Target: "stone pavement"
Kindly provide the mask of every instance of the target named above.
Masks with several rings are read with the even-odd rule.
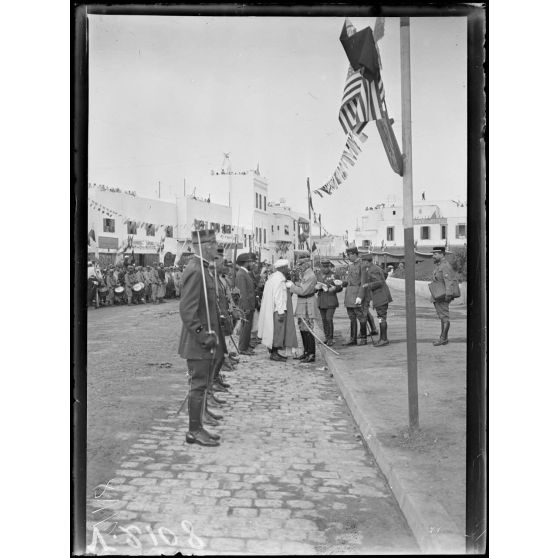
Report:
[[[132,444],[111,478],[97,488],[87,504],[88,551],[97,554],[173,554],[179,551],[187,555],[335,554],[416,553],[420,550],[382,474],[364,446],[347,406],[323,361],[310,365],[301,365],[289,359],[285,364],[268,361],[266,351],[260,344],[255,357],[244,358],[237,370],[226,375],[231,387],[224,408],[225,420],[214,430],[222,435],[222,445],[216,449],[184,444],[187,416],[175,415],[184,395],[183,387],[178,383],[168,396],[167,411],[154,419]]]

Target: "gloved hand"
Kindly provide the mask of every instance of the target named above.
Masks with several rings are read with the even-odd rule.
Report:
[[[340,286],[344,283],[341,280],[336,279],[335,278],[334,283],[336,286]]]
[[[281,313],[283,314],[278,314],[278,320],[280,323],[284,322],[285,318],[285,313]]]
[[[453,298],[451,295],[447,295],[446,293],[445,300],[446,302],[450,302],[454,299]]]
[[[359,305],[363,302],[362,301],[360,297],[356,297],[355,302],[355,304]]]
[[[287,289],[290,289],[292,287],[293,283],[293,282],[289,280],[288,282],[287,280],[285,284]]]
[[[330,289],[329,288],[328,286],[324,284],[323,286],[322,284],[322,288],[324,292],[326,292]]]
[[[200,334],[200,342],[203,348],[207,350],[209,350],[215,347],[217,343],[217,338],[215,333],[203,332],[201,333]]]

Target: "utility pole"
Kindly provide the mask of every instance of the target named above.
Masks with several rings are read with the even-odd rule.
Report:
[[[161,184],[159,180],[158,182],[158,196],[160,200],[161,197]]]
[[[403,158],[403,219],[404,233],[406,320],[408,390],[409,418],[410,432],[416,432],[419,427],[418,398],[416,322],[415,277],[414,232],[412,165],[411,82],[410,51],[410,17],[400,17],[401,62],[401,92],[402,114]]]
[[[186,179],[184,178],[183,192],[183,196],[186,197]]]
[[[312,268],[314,270],[314,264],[312,250],[312,236],[311,231],[312,227],[311,214],[311,209],[310,186],[310,181],[308,176],[307,178],[307,186],[308,218],[309,228],[308,245],[309,249]]]

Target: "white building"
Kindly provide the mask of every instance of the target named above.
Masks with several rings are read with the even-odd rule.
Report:
[[[414,202],[414,238],[417,248],[424,248],[428,250],[437,245],[461,246],[467,243],[467,204],[450,200],[424,201]],[[390,204],[379,204],[373,207],[367,207],[355,231],[353,244],[363,249],[404,246],[403,211],[402,205]]]

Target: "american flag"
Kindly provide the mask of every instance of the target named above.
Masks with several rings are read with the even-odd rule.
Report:
[[[376,120],[382,117],[382,112],[386,112],[383,83],[380,76],[377,80],[371,81],[365,78],[360,71],[356,71],[349,67],[339,114],[339,120],[346,135],[352,132],[359,135],[370,120]]]

